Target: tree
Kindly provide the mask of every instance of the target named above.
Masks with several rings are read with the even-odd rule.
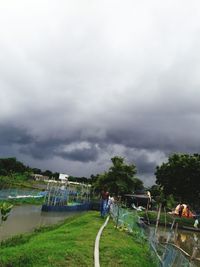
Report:
[[[194,154],[193,155],[187,154],[173,154],[168,158],[168,162],[164,163],[160,166],[157,166],[155,174],[156,176],[156,184],[163,186],[163,191],[166,196],[172,194],[177,200],[186,202],[194,207],[199,205],[200,189],[200,154]]]
[[[0,203],[0,216],[1,214],[0,219],[0,224],[1,226],[2,222],[6,221],[8,217],[13,206],[14,205],[8,204],[10,203],[2,202],[4,203]]]
[[[24,173],[27,169],[27,168],[24,164],[19,161],[15,160],[17,159],[13,157],[14,158],[1,158],[0,161],[0,175],[9,175],[13,173]]]
[[[42,173],[41,169],[37,168],[33,168],[30,170],[32,170],[34,174],[41,174]]]
[[[140,180],[135,177],[136,172],[136,168],[134,164],[127,164],[124,162],[124,158],[116,156],[112,158],[111,157],[112,165],[108,171],[95,177],[95,181],[94,188],[100,190],[105,186],[107,186],[110,193],[112,193],[116,195],[122,195],[126,193],[131,193],[136,189],[141,189],[143,188],[143,184]]]
[[[42,172],[42,175],[47,176],[50,178],[51,176],[52,178],[52,172],[49,170],[44,170],[46,171]]]
[[[59,179],[59,174],[60,173],[56,172],[52,174],[52,177],[56,178],[54,179],[57,180]]]

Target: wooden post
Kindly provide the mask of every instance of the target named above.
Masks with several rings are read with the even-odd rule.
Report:
[[[199,248],[195,247],[193,248],[193,252],[190,260],[194,260],[196,256],[198,249]]]
[[[166,208],[164,207],[165,220],[165,231],[166,229]]]
[[[116,229],[118,227],[119,215],[119,202],[117,206],[118,207],[117,216],[116,225]]]
[[[161,210],[162,205],[160,202],[159,207],[156,223],[155,231],[155,235],[156,234],[159,222],[160,218]]]
[[[171,228],[168,235],[166,243],[168,243],[171,237],[173,228],[174,227],[175,219],[174,219],[172,224],[171,227]]]

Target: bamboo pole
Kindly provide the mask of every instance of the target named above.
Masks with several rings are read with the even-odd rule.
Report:
[[[168,243],[172,234],[173,226],[174,228],[175,219],[174,219],[170,229],[170,231],[168,235],[166,243]]]
[[[119,215],[119,202],[117,206],[118,207],[117,214],[116,227],[117,228],[118,227]]]
[[[195,246],[193,249],[193,252],[190,260],[194,260],[196,257],[198,250],[197,246],[196,248]]]
[[[170,245],[181,251],[186,257],[191,258],[191,255],[189,254],[181,248],[174,244],[175,243],[171,243],[167,242],[169,243],[165,242],[162,244]]]
[[[166,217],[166,208],[164,207],[165,220],[165,229],[166,231],[166,226],[167,222]]]
[[[162,204],[160,202],[159,206],[157,218],[156,223],[155,231],[155,235],[156,235],[159,223],[161,211]]]
[[[148,217],[149,204],[149,200],[151,199],[148,198],[147,206],[146,211],[146,216],[148,223],[148,225],[150,225],[149,216]]]

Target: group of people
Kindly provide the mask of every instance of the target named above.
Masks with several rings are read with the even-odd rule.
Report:
[[[112,207],[113,202],[114,204],[114,198],[108,193],[110,192],[108,192],[106,187],[105,186],[101,192],[100,207],[100,213],[101,217],[104,217],[109,211]]]
[[[180,217],[186,217],[190,218],[188,217],[193,217],[193,213],[191,212],[189,207],[188,205],[179,203],[175,210],[175,214],[179,216]]]

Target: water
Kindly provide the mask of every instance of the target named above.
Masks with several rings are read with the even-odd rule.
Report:
[[[179,229],[177,230],[173,230],[171,233],[169,228],[166,229],[162,227],[159,227],[157,232],[157,236],[160,243],[165,243],[168,239],[169,243],[175,244],[178,247],[182,249],[190,255],[192,255],[195,247],[197,247],[198,248],[196,256],[198,258],[200,258],[200,232],[187,231]],[[195,266],[200,266],[200,261],[195,261]],[[155,230],[153,229],[152,229],[153,231]]]
[[[192,255],[193,249],[193,248],[197,246],[199,247],[200,245],[200,234],[199,232],[187,231],[178,229],[176,233],[176,231],[173,231],[171,235],[170,234],[169,242],[174,244],[178,247],[179,247],[188,253],[188,254]],[[169,235],[170,230],[169,228],[165,230],[165,229],[161,227],[161,229],[159,226],[158,230],[157,235],[158,233],[158,239],[161,243],[166,242]],[[200,251],[198,251],[197,257],[200,257]]]
[[[12,209],[11,213],[6,222],[2,222],[4,223],[0,226],[0,241],[13,236],[13,235],[20,234],[27,232],[30,232],[34,230],[34,228],[41,227],[39,226],[51,225],[63,220],[68,217],[78,213],[76,212],[41,212],[41,206],[35,205],[20,205],[22,206],[17,206]]]

